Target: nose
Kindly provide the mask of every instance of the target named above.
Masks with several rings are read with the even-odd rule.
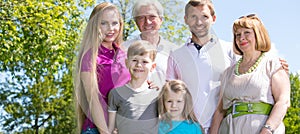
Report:
[[[136,64],[136,66],[143,66],[140,64],[143,64],[139,61],[137,61]]]
[[[245,35],[243,34],[241,34],[239,38],[240,42],[241,41],[245,39]]]
[[[151,24],[152,22],[150,19],[150,17],[146,16],[145,17],[145,23],[147,24]]]
[[[111,24],[109,24],[108,27],[109,30],[113,30],[113,25]]]
[[[172,106],[171,104],[172,107],[176,107],[177,103],[176,105],[176,102],[172,102]]]
[[[204,24],[203,23],[201,19],[197,19],[196,22],[197,26],[198,25]]]

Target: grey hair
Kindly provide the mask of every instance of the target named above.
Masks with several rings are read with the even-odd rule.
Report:
[[[133,7],[132,14],[133,17],[137,17],[138,15],[138,13],[141,7],[144,6],[152,6],[156,8],[157,12],[157,14],[161,17],[163,17],[164,11],[162,10],[164,10],[162,5],[161,4],[161,3],[156,0],[136,0],[136,2],[135,2]]]

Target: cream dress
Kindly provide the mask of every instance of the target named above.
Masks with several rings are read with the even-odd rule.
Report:
[[[274,73],[281,67],[281,63],[277,57],[272,58],[271,56],[265,55],[257,67],[253,72],[237,76],[234,71],[235,71],[235,65],[228,68],[223,74],[221,78],[221,92],[223,92],[223,109],[227,109],[235,102],[263,102],[268,103],[274,105],[274,100],[272,96],[271,87],[271,78]],[[268,117],[267,115],[249,114],[232,118],[232,114],[228,114],[222,121],[219,130],[219,134],[259,134]],[[279,127],[275,130],[275,134],[280,134],[285,133],[285,127],[282,121]]]

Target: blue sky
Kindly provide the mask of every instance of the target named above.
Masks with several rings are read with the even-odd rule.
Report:
[[[252,13],[256,13],[261,19],[266,27],[268,31],[272,41],[275,45],[280,57],[286,59],[289,65],[290,72],[295,73],[297,72],[300,73],[300,64],[299,60],[300,56],[300,41],[297,39],[300,39],[300,6],[299,8],[300,2],[299,0],[288,0],[284,1],[272,0],[227,0],[213,0],[215,7],[217,18],[216,22],[213,29],[221,39],[228,41],[232,41],[232,24],[235,20],[241,16],[246,15]]]

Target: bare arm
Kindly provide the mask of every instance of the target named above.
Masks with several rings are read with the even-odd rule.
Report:
[[[108,128],[110,133],[112,133],[114,131],[115,125],[116,116],[116,112],[109,112],[109,121]]]
[[[280,70],[273,74],[272,79],[271,85],[272,87],[272,92],[274,99],[275,103],[271,112],[268,119],[267,118],[266,124],[272,126],[270,127],[274,130],[279,126],[283,119],[287,111],[287,110],[290,106],[290,83],[289,78],[285,70],[281,68]],[[269,130],[265,128],[263,128],[261,132],[261,133],[265,133],[269,132]]]
[[[101,133],[108,133],[108,129],[106,123],[102,106],[99,100],[99,91],[97,91],[97,88],[93,87],[93,84],[90,75],[92,75],[88,72],[82,72],[81,74],[81,78],[84,88],[87,100],[89,104],[89,109],[91,113],[91,117],[93,122],[97,127],[98,131]]]
[[[214,113],[212,122],[209,132],[211,134],[217,134],[220,126],[221,122],[223,119],[226,113],[226,112],[227,111],[223,110],[223,106],[222,95],[220,95],[217,109],[216,110]]]

